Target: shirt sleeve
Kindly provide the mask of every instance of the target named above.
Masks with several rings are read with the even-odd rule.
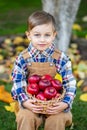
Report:
[[[21,103],[26,100],[28,99],[28,97],[26,93],[25,94],[25,89],[23,88],[27,86],[26,77],[27,79],[27,71],[28,73],[27,69],[27,65],[23,57],[21,56],[23,55],[19,55],[16,59],[15,64],[14,62],[14,66],[12,72],[12,76],[13,86],[11,92],[12,96],[14,100],[17,100]]]
[[[69,110],[72,106],[73,101],[76,94],[76,79],[75,79],[73,74],[72,71],[72,66],[70,58],[66,56],[64,61],[63,59],[61,63],[62,68],[61,69],[61,73],[63,81],[63,86],[66,90],[65,97],[64,95],[63,102],[64,102],[68,104],[69,108]]]
[[[73,75],[72,70],[71,60],[69,59],[68,59],[62,69],[62,72],[61,72],[63,80],[63,85],[66,90],[66,93],[64,97],[63,102],[66,102],[69,106],[71,109],[73,101],[76,94],[76,81]]]

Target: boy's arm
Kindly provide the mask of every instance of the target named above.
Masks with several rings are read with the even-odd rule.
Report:
[[[76,81],[73,75],[72,70],[71,62],[69,58],[68,58],[67,62],[65,64],[62,68],[61,74],[62,74],[63,81],[63,85],[66,90],[66,93],[64,97],[63,102],[67,103],[70,109],[72,106],[72,105],[74,98],[76,94]]]
[[[16,58],[16,59],[12,73],[12,77],[13,85],[11,92],[12,96],[14,100],[18,100],[21,104],[24,100],[25,102],[28,98],[28,97],[25,92],[24,87],[28,86],[27,85],[26,79],[27,71],[27,66],[25,62],[25,61],[21,55],[20,56]]]

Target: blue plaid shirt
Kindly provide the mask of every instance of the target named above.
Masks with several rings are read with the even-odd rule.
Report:
[[[61,51],[61,55],[59,59],[57,60],[51,58],[53,57],[51,57],[53,53],[55,48],[53,43],[51,46],[41,53],[39,50],[35,49],[31,43],[30,43],[28,47],[28,51],[30,56],[31,57],[26,60],[25,61],[22,55],[22,53],[20,53],[20,54],[16,59],[15,64],[14,62],[14,67],[12,71],[12,75],[13,85],[11,92],[12,95],[14,100],[18,100],[20,103],[20,104],[24,101],[28,100],[29,98],[26,94],[24,90],[24,86],[27,86],[27,84],[26,80],[28,71],[27,68],[27,63],[32,62],[50,62],[54,63],[57,69],[57,73],[61,74],[63,81],[63,85],[66,90],[66,93],[64,97],[63,102],[64,102],[68,103],[69,107],[70,108],[71,108],[73,100],[75,96],[76,92],[76,81],[72,73],[72,68],[70,58],[67,56],[62,52]]]

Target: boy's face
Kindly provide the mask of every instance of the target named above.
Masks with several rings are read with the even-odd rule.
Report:
[[[47,49],[52,43],[52,42],[54,39],[56,35],[56,31],[55,33],[53,27],[51,23],[48,24],[39,25],[35,26],[32,30],[30,30],[29,34],[27,31],[27,36],[31,41],[31,42],[35,48],[41,51],[43,51]]]

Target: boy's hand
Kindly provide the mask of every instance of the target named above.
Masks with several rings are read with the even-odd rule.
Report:
[[[53,106],[47,108],[47,114],[57,114],[61,112],[65,109],[68,108],[68,104],[63,102],[59,102],[54,104],[53,105]]]
[[[43,112],[43,107],[35,104],[35,101],[31,99],[26,100],[28,101],[23,102],[23,106],[28,109],[35,113],[41,113],[42,110]]]

